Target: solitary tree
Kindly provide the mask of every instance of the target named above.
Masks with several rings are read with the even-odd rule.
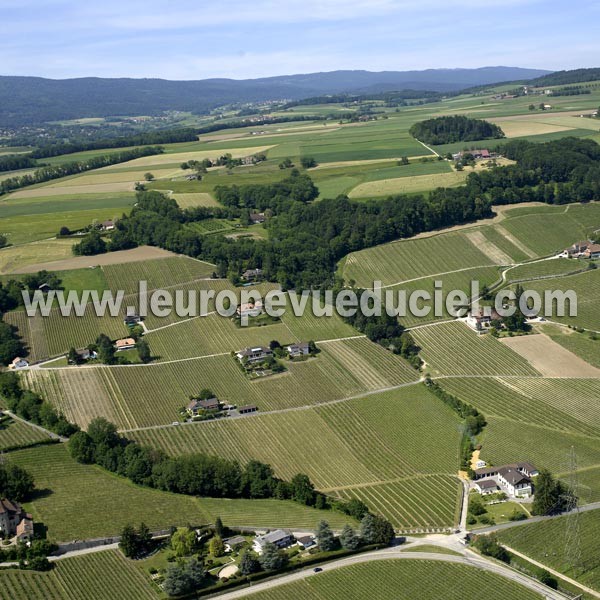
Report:
[[[190,555],[193,549],[195,542],[195,536],[194,532],[186,527],[187,528],[178,528],[173,534],[171,538],[171,546],[177,556],[181,557]]]

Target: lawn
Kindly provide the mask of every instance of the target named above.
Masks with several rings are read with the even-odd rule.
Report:
[[[37,522],[42,522],[48,529],[49,539],[60,541],[117,535],[126,524],[144,522],[153,530],[190,524],[200,525],[211,523],[219,514],[226,524],[262,527],[288,527],[311,528],[322,518],[327,518],[336,527],[341,527],[349,519],[344,514],[327,511],[319,511],[290,501],[270,500],[262,501],[207,499],[170,493],[138,486],[95,465],[82,465],[71,459],[65,446],[61,444],[11,452],[6,459],[27,469],[33,475],[36,485],[36,498],[24,504]]]

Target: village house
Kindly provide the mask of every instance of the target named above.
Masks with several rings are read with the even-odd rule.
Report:
[[[266,221],[266,217],[264,213],[250,213],[249,217],[251,222],[254,224],[261,224],[265,222]]]
[[[236,356],[241,363],[245,362],[252,363],[261,362],[272,357],[273,355],[272,351],[269,347],[262,347],[246,348],[237,352]]]
[[[253,542],[253,550],[259,554],[262,554],[266,544],[271,543],[280,549],[289,547],[294,541],[293,535],[280,529],[274,531],[261,536],[256,537]]]
[[[454,161],[457,162],[463,159],[464,156],[468,155],[472,155],[474,159],[489,159],[493,157],[491,153],[490,153],[488,149],[474,149],[476,150],[461,151],[452,155]]]
[[[240,548],[246,541],[244,537],[239,535],[224,539],[224,547],[226,552],[232,552]]]
[[[244,272],[241,277],[243,280],[248,281],[254,281],[262,278],[263,274],[262,270],[258,268],[254,269],[249,269],[245,271]]]
[[[308,342],[299,342],[297,343],[289,345],[285,348],[290,358],[294,358],[302,356],[310,355],[310,348]]]
[[[111,231],[115,229],[115,225],[114,221],[110,220],[107,220],[101,223],[101,229],[104,231]]]
[[[13,502],[3,497],[0,501],[0,534],[7,537],[15,537],[19,541],[29,541],[33,535],[33,523],[32,516],[23,509],[17,502]]]
[[[16,357],[8,366],[9,369],[13,370],[17,370],[26,368],[30,367],[28,361],[20,357]]]
[[[122,338],[124,339],[120,339],[115,342],[115,347],[117,351],[121,351],[129,349],[135,348],[136,343],[134,339],[132,338]]]
[[[511,496],[528,497],[533,494],[533,484],[530,478],[517,469],[510,467],[502,467],[498,473],[497,479],[501,486],[506,489],[507,493]]]
[[[255,302],[243,303],[238,306],[236,310],[236,313],[239,318],[257,317],[263,313],[263,305],[262,301],[258,300]]]
[[[492,321],[500,319],[500,317],[495,310],[491,310],[488,315],[482,306],[477,312],[469,312],[465,322],[471,328],[479,333],[484,333],[488,331],[492,328]]]
[[[97,352],[93,350],[87,349],[89,348],[81,348],[83,349],[78,349],[77,348],[76,353],[79,359],[83,361],[96,359],[97,357]]]
[[[305,550],[316,546],[316,541],[314,537],[312,536],[305,536],[297,538],[297,545],[301,548]]]
[[[194,399],[188,404],[187,411],[192,417],[197,417],[200,411],[209,410],[220,410],[220,403],[216,397],[204,400]]]

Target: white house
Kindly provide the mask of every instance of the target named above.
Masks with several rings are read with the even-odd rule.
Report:
[[[520,471],[510,466],[506,466],[499,469],[497,477],[501,487],[505,488],[507,492],[510,496],[521,497],[527,498],[533,494],[533,485],[531,479]]]
[[[474,489],[482,495],[487,495],[495,493],[501,490],[495,480],[490,478],[491,479],[485,479],[478,481],[473,484]]]
[[[260,362],[272,357],[272,352],[270,348],[266,347],[256,347],[252,348],[246,348],[237,352],[236,356],[240,362],[246,361],[250,363]]]
[[[253,550],[259,554],[262,554],[264,547],[267,543],[271,543],[281,549],[290,546],[294,541],[292,534],[286,532],[283,530],[279,529],[261,536],[256,537],[253,542]]]
[[[237,316],[241,318],[256,317],[263,313],[263,305],[262,301],[258,300],[256,302],[244,303],[240,304],[237,308]]]
[[[466,319],[466,322],[469,327],[478,332],[484,332],[488,331],[491,327],[492,316],[484,313],[483,309],[481,309],[476,313],[470,311]]]
[[[30,367],[28,361],[20,357],[16,357],[8,366],[9,369],[13,370],[17,370],[26,368]]]
[[[299,342],[297,343],[288,345],[285,349],[290,357],[291,358],[309,355],[310,351],[309,344],[306,342]]]

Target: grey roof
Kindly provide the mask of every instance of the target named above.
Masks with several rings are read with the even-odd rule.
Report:
[[[233,546],[245,543],[247,541],[246,540],[243,536],[237,535],[224,540],[224,543]]]
[[[483,489],[493,488],[497,488],[498,486],[496,482],[492,479],[487,479],[482,481],[478,481],[476,485]]]
[[[511,467],[503,467],[498,470],[499,475],[500,475],[510,484],[514,486],[519,483],[530,483],[531,481],[529,478],[519,471]]]
[[[288,533],[283,530],[279,529],[261,536],[257,537],[256,540],[259,544],[272,543],[276,543],[291,537],[289,533]]]

